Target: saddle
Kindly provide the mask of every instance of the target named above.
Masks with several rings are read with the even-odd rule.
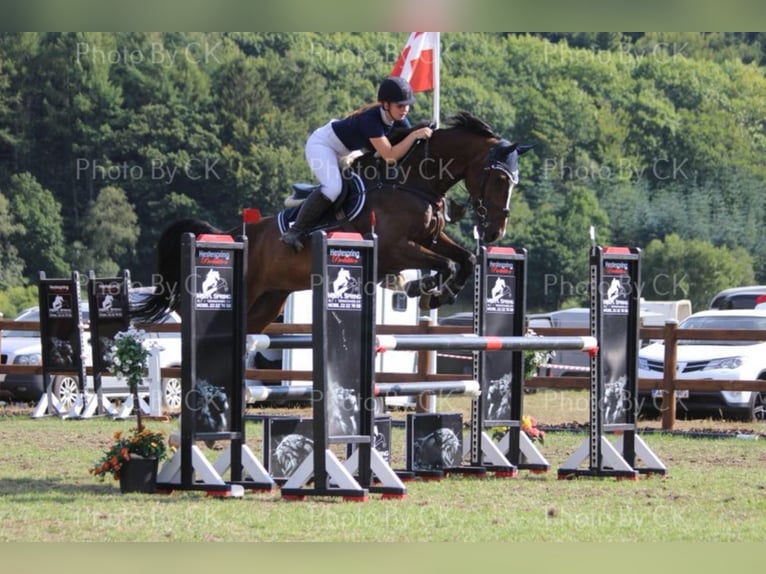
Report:
[[[350,221],[357,217],[364,207],[366,198],[366,190],[364,182],[358,174],[346,170],[343,175],[343,187],[340,195],[331,208],[310,231],[311,232],[321,229],[331,229],[339,226],[346,221]],[[297,216],[302,202],[314,191],[320,189],[321,184],[296,183],[292,185],[293,194],[284,201],[286,208],[278,213],[276,218],[280,233],[285,233]]]

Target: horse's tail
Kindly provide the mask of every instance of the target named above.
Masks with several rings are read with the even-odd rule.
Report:
[[[154,291],[139,301],[131,305],[130,317],[141,322],[156,322],[168,313],[179,309],[181,290],[185,285],[181,280],[180,256],[181,238],[184,233],[203,234],[218,234],[223,232],[205,221],[197,219],[186,219],[177,221],[164,230],[158,242],[157,274],[153,278]]]

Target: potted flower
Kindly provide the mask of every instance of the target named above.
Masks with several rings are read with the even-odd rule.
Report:
[[[158,462],[166,456],[166,449],[163,434],[154,432],[144,428],[138,397],[138,386],[142,383],[150,351],[144,344],[146,333],[131,326],[128,330],[116,334],[108,358],[110,372],[119,378],[127,381],[137,414],[137,426],[126,435],[119,432],[115,433],[113,444],[90,471],[102,480],[109,474],[120,480],[122,493],[136,490],[153,492],[156,477]]]
[[[166,447],[163,433],[155,432],[145,429],[140,430],[136,427],[131,429],[129,433],[116,432],[113,437],[113,443],[105,452],[99,461],[89,471],[103,482],[108,474],[120,482],[121,492],[154,492],[158,462],[166,457]]]

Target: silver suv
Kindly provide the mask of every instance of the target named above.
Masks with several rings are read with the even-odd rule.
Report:
[[[755,285],[727,289],[720,292],[711,300],[710,309],[726,310],[727,309],[754,309],[760,304],[766,302],[766,285]]]

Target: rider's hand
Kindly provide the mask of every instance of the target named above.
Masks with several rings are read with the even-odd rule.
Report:
[[[413,132],[416,140],[423,139],[429,139],[433,132],[432,128],[428,127],[424,127],[418,129]]]

